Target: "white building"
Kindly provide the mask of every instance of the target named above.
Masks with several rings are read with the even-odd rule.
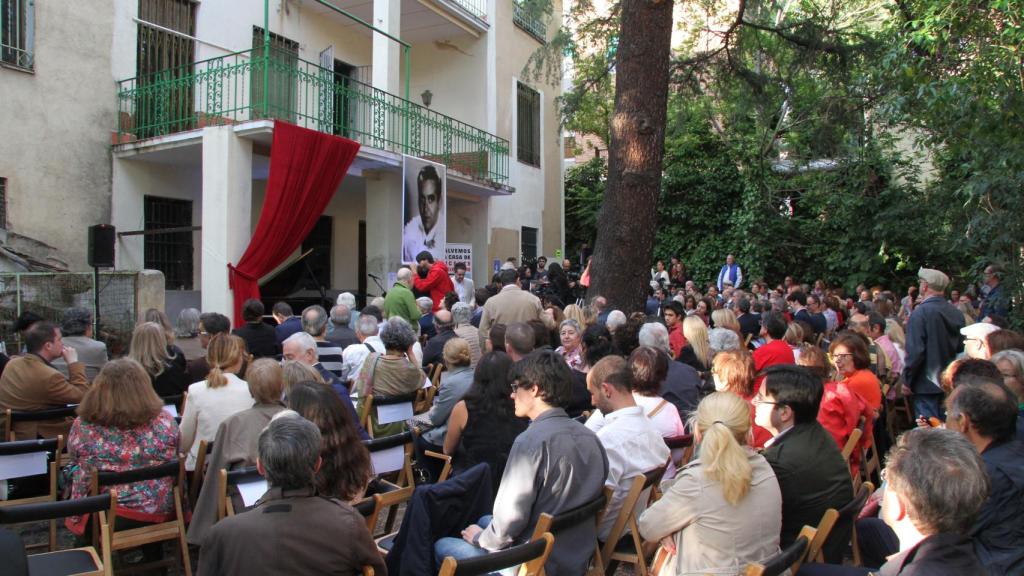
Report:
[[[372,276],[384,279],[400,265],[402,218],[402,153],[447,164],[447,242],[473,244],[473,276],[479,287],[490,278],[495,260],[553,254],[563,246],[563,182],[556,100],[560,85],[523,75],[524,65],[543,39],[545,26],[522,16],[512,0],[102,0],[83,2],[1,0],[3,28],[28,32],[4,34],[0,73],[0,178],[8,199],[8,230],[52,244],[72,269],[84,269],[86,226],[107,221],[117,227],[117,268],[162,270],[167,278],[169,312],[187,303],[208,311],[231,312],[227,265],[237,263],[247,246],[263,204],[275,118],[358,141],[362,148],[312,233],[283,267],[311,248],[309,273],[329,289],[379,293]],[[175,233],[119,235],[161,229],[186,230]],[[13,63],[15,42],[22,60]]]

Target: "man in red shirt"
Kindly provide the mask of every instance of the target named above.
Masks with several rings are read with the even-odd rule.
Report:
[[[755,382],[755,390],[759,390],[764,379],[763,370],[769,366],[780,364],[796,364],[793,352],[789,345],[783,339],[787,329],[787,324],[783,315],[779,312],[772,310],[762,315],[761,334],[765,339],[767,343],[754,350],[753,355],[756,373],[759,374]]]
[[[454,291],[454,285],[450,277],[448,268],[444,261],[439,260],[435,262],[433,255],[427,251],[422,251],[417,256],[417,271],[421,273],[414,276],[414,286],[415,290],[429,295],[433,303],[432,311],[436,312],[440,309],[446,293]]]
[[[673,359],[678,358],[680,352],[687,344],[687,340],[683,334],[682,327],[683,321],[685,314],[683,307],[678,301],[673,300],[666,304],[663,308],[664,321],[669,333],[669,341]]]

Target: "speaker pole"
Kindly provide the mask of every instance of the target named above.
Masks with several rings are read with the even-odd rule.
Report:
[[[99,283],[99,266],[93,266],[94,274],[94,325],[93,338],[99,339],[100,321]]]

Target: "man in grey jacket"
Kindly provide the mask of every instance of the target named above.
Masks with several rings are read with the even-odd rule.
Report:
[[[920,416],[941,418],[942,389],[940,383],[941,373],[963,347],[960,330],[964,325],[964,315],[947,301],[944,294],[950,282],[947,275],[938,270],[921,268],[918,274],[920,292],[923,298],[922,302],[915,307],[907,323],[906,338],[906,351],[903,374],[904,382],[912,390],[915,413]]]
[[[64,345],[76,349],[79,361],[85,364],[86,379],[90,382],[94,379],[102,367],[108,360],[106,344],[93,338],[93,318],[92,313],[89,309],[81,307],[72,307],[65,310],[62,317],[61,328]],[[67,366],[63,359],[59,359],[52,362],[53,366],[68,376]]]
[[[525,542],[530,538],[541,513],[556,515],[574,509],[592,501],[602,493],[609,466],[606,454],[597,436],[581,424],[569,418],[565,410],[572,396],[572,375],[562,356],[551,351],[536,350],[515,364],[511,373],[516,416],[530,418],[531,424],[513,444],[494,504],[492,517],[487,516],[462,531],[462,538],[443,538],[435,543],[435,555],[439,562],[446,556],[462,559],[479,556]],[[596,540],[596,522],[586,521],[558,532],[552,552],[545,566],[548,576],[574,576],[586,573]]]

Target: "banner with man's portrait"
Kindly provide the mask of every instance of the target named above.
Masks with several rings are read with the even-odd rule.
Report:
[[[446,234],[446,165],[411,156],[403,156],[403,221],[402,262],[415,264],[417,255],[423,251],[430,252],[436,260],[445,260]]]

